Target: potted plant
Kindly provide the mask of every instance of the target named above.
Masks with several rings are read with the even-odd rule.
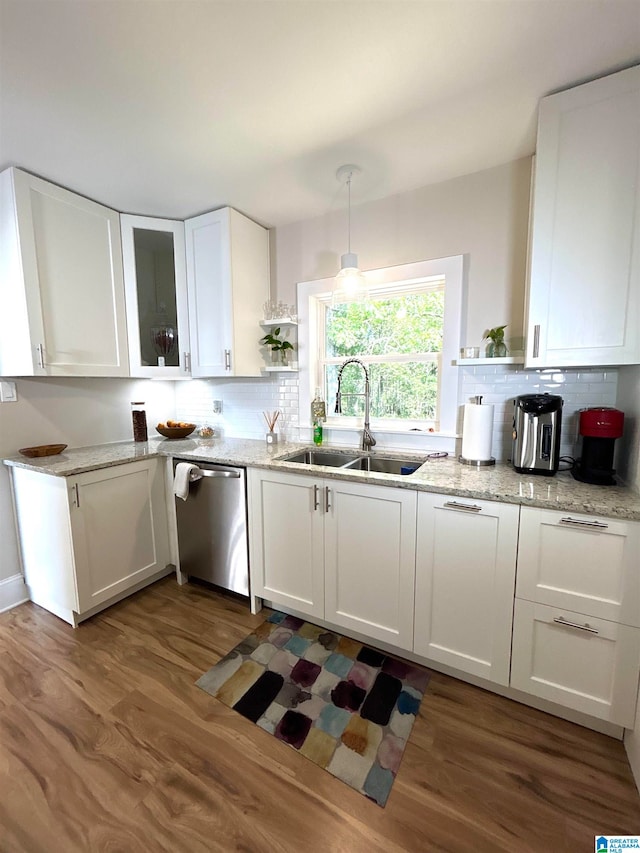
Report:
[[[507,347],[504,341],[504,331],[508,323],[500,326],[487,330],[482,339],[491,341],[486,348],[486,357],[490,358],[495,357],[503,357],[507,356]]]
[[[260,343],[270,347],[272,354],[272,361],[286,367],[288,362],[287,350],[293,350],[293,346],[290,342],[279,337],[281,331],[280,327],[277,327],[260,339]]]

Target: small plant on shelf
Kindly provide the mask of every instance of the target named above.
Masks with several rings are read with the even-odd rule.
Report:
[[[504,331],[508,323],[500,326],[487,330],[482,339],[491,341],[486,348],[486,355],[488,358],[495,357],[503,357],[507,356],[507,348],[504,339]]]
[[[272,360],[284,366],[288,365],[288,350],[293,350],[293,344],[290,342],[279,337],[281,331],[281,327],[277,327],[271,332],[267,333],[264,337],[260,339],[260,343],[271,348],[272,356]]]

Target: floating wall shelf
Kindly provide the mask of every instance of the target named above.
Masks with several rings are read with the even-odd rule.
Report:
[[[267,328],[286,325],[291,326],[297,326],[298,324],[297,320],[292,319],[289,317],[283,317],[283,318],[268,320],[264,320],[260,321],[260,326]]]
[[[267,366],[262,369],[264,373],[293,372],[298,372],[298,366]]]
[[[461,358],[454,361],[454,365],[463,366],[509,364],[524,364],[524,355],[517,355],[513,356],[487,358],[473,358],[467,359]]]

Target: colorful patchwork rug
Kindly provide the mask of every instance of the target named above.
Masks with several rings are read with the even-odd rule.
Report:
[[[430,676],[429,671],[292,616],[276,612],[197,681],[198,686],[381,806],[386,803]]]

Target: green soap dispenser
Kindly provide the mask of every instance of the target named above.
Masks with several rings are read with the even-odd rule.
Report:
[[[322,396],[321,388],[316,386],[315,396],[311,404],[311,417],[313,425],[313,440],[315,445],[321,446],[323,438],[323,422],[326,421],[326,406]]]
[[[313,441],[316,446],[321,446],[323,439],[323,430],[322,421],[319,419],[317,419],[314,424],[313,435]]]

